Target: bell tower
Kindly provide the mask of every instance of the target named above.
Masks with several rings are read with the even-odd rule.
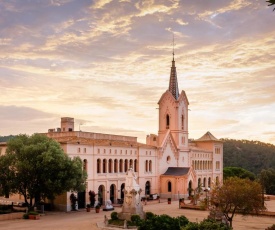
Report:
[[[159,137],[158,142],[158,146],[161,146],[166,136],[167,136],[170,132],[178,149],[182,149],[183,150],[188,148],[188,107],[189,103],[186,95],[183,90],[179,95],[178,83],[177,78],[177,74],[174,57],[174,51],[173,56],[171,69],[170,74],[169,87],[167,91],[162,95],[158,103],[159,105],[159,129],[158,133]]]

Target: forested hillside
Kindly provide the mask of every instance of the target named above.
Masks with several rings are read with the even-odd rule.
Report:
[[[260,173],[262,169],[266,169],[271,168],[275,169],[275,145],[265,143],[258,141],[239,140],[229,139],[221,139],[224,143],[224,167],[234,166],[243,168],[256,174],[256,175]]]
[[[13,135],[8,135],[10,136],[0,136],[0,142],[5,142],[14,137]]]

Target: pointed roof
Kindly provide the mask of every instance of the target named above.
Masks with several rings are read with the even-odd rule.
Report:
[[[174,55],[174,51],[173,53],[173,57],[171,70],[170,74],[169,89],[169,90],[173,96],[176,100],[179,98],[179,91],[178,87],[177,74],[175,64]]]
[[[161,175],[178,176],[182,176],[188,174],[188,173],[190,169],[190,167],[169,167],[165,173]]]
[[[208,130],[202,137],[194,141],[221,141],[218,139],[214,136],[213,136]]]

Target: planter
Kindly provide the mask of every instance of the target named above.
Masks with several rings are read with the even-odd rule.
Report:
[[[29,219],[33,220],[37,220],[40,219],[40,216],[38,215],[29,215]]]
[[[95,209],[97,214],[98,213],[100,212],[100,209]]]
[[[91,208],[86,208],[86,211],[89,212],[90,212]]]

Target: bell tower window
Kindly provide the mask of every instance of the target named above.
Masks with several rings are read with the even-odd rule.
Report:
[[[182,131],[184,128],[184,116],[182,114],[181,119]]]
[[[166,129],[169,129],[170,122],[170,118],[168,114],[166,116]]]

